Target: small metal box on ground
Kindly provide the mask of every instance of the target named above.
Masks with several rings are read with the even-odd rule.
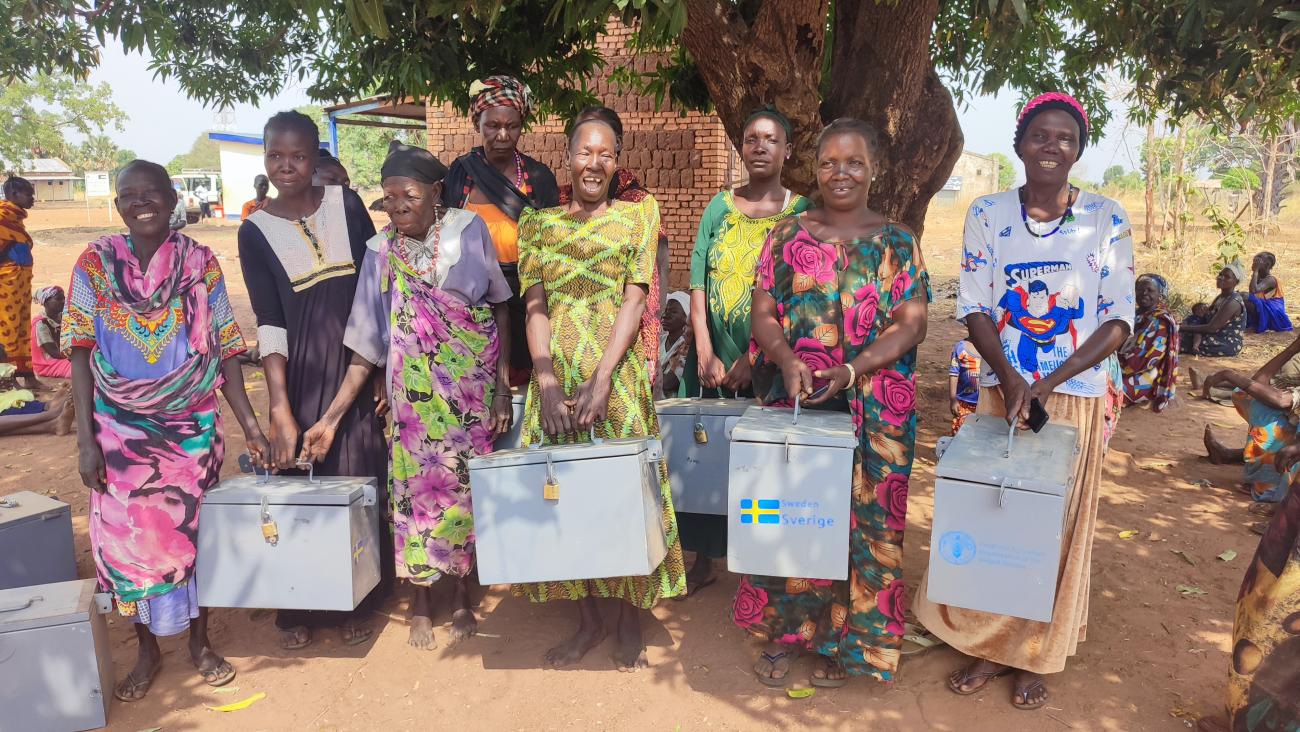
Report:
[[[496,439],[494,445],[494,450],[503,450],[517,448],[522,446],[522,426],[524,414],[526,395],[522,390],[515,390],[512,394],[511,404],[512,408],[512,424],[510,430]]]
[[[569,445],[517,448],[474,458],[469,463],[475,529],[477,565],[481,583],[496,584],[575,580],[648,575],[662,562],[668,550],[662,524],[663,502],[658,471],[663,454],[657,439],[633,438]]]
[[[668,463],[674,509],[679,512],[720,515],[727,516],[728,474],[731,430],[753,401],[741,399],[711,399],[676,398],[656,401],[665,455]]]
[[[853,457],[857,443],[850,414],[830,411],[803,411],[755,406],[748,408],[733,430],[729,463],[728,540],[727,563],[731,572],[830,580],[847,579]]]
[[[1079,450],[1079,433],[1074,427],[1049,424],[1039,433],[1017,430],[1009,440],[1010,428],[1003,417],[982,415],[967,419],[937,464],[927,595],[931,602],[1043,622],[1051,621],[1059,570],[1062,535],[1069,493],[1073,485]]]
[[[376,504],[377,487],[375,478],[353,477],[241,476],[223,481],[205,495],[200,514],[196,572],[199,604],[205,607],[255,608],[351,611],[380,582],[380,512]]]
[[[96,581],[87,579],[0,590],[0,710],[0,731],[72,732],[106,727],[107,699],[113,688],[113,676],[104,615],[112,608],[108,594],[96,594]]]
[[[22,491],[0,498],[0,589],[69,581],[77,579],[70,506],[48,497],[28,491]]]

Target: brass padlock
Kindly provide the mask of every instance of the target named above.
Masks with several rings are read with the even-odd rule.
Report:
[[[544,485],[543,496],[545,500],[559,500],[560,495],[559,494],[560,486],[557,480],[552,477],[548,477]]]
[[[708,444],[709,440],[708,434],[704,424],[701,422],[696,422],[694,426],[694,439],[697,444],[705,445]]]
[[[269,498],[264,495],[262,499],[260,508],[261,526],[264,541],[271,546],[277,546],[279,537],[277,524],[272,518],[269,512]]]

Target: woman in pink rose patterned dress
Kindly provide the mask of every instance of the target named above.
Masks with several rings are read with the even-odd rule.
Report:
[[[915,235],[867,208],[867,194],[878,153],[875,131],[860,120],[833,121],[823,132],[818,145],[818,181],[824,205],[775,225],[760,256],[754,298],[751,352],[755,396],[765,404],[788,406],[797,394],[808,407],[850,411],[859,441],[853,464],[848,581],[749,576],[743,578],[734,605],[734,622],[770,642],[753,669],[761,682],[773,686],[785,686],[792,654],[808,649],[821,657],[811,682],[818,687],[841,687],[850,675],[868,675],[892,683],[899,662],[907,594],[901,575],[902,542],[916,428],[914,375],[917,345],[924,339],[929,280]],[[825,395],[812,396],[828,384]]]

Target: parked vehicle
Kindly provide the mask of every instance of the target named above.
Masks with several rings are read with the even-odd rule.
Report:
[[[198,170],[191,170],[187,169],[176,175],[171,176],[172,181],[185,205],[187,223],[196,223],[200,220],[202,211],[205,207],[204,203],[212,204],[221,202],[222,189],[220,173],[216,171]],[[196,192],[201,188],[205,193],[206,201],[202,200]]]

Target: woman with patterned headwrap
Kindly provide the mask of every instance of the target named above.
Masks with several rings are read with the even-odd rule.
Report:
[[[523,128],[534,108],[529,88],[518,79],[499,75],[475,82],[470,88],[471,100],[470,113],[476,129],[483,137],[483,144],[453,161],[446,176],[442,200],[444,207],[465,209],[477,214],[486,223],[503,272],[513,294],[507,305],[510,317],[511,353],[511,385],[524,384],[532,368],[525,338],[523,302],[520,298],[518,267],[518,221],[524,209],[540,209],[559,205],[559,193],[554,175],[546,165],[520,152],[518,147]]]
[[[1150,403],[1153,412],[1162,412],[1174,397],[1178,363],[1179,337],[1178,324],[1166,307],[1168,283],[1161,275],[1147,273],[1138,278],[1135,287],[1136,316],[1133,334],[1118,353],[1122,373],[1125,406]]]
[[[33,302],[41,307],[41,312],[31,320],[31,333],[30,344],[35,374],[48,378],[71,379],[71,362],[60,350],[60,323],[65,304],[65,294],[60,286],[49,286],[37,290],[33,297]]]
[[[15,366],[17,377],[29,388],[37,388],[39,384],[35,378],[29,350],[28,327],[31,315],[31,290],[33,271],[32,238],[25,228],[24,221],[35,202],[35,187],[24,178],[12,177],[3,182],[4,199],[0,201],[0,348],[5,360]]]

